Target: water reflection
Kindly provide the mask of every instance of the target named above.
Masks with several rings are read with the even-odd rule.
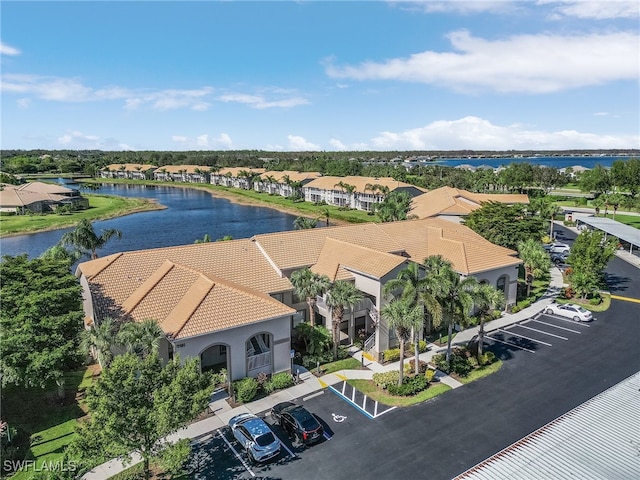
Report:
[[[97,190],[88,192],[131,197],[154,198],[167,209],[163,210],[143,212],[107,220],[94,222],[95,231],[113,228],[123,231],[122,239],[112,239],[98,254],[102,256],[117,252],[189,244],[209,234],[212,240],[229,235],[235,238],[244,238],[261,233],[268,233],[293,229],[294,216],[267,208],[234,204],[228,200],[214,197],[209,192],[185,188],[178,188],[161,186],[104,184]],[[25,252],[31,257],[37,257],[48,248],[58,242],[64,233],[70,228],[52,231],[11,237],[0,240],[0,254],[5,255],[17,255]],[[60,180],[70,187],[77,188],[77,184]]]

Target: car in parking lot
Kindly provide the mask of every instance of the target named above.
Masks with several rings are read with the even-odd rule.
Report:
[[[289,402],[283,402],[274,406],[271,411],[271,416],[293,440],[303,445],[309,445],[317,442],[322,439],[324,431],[323,427],[313,414],[302,406]]]
[[[554,304],[549,305],[544,312],[546,313],[570,318],[575,321],[588,322],[593,320],[592,312],[589,311],[578,305],[572,304]]]
[[[552,243],[543,246],[546,251],[551,254],[564,254],[569,255],[570,251],[570,247],[568,244],[560,243]]]
[[[263,462],[279,455],[281,447],[280,442],[264,420],[257,416],[249,413],[245,413],[234,416],[230,419],[228,423],[235,438],[243,447],[247,452],[252,462]]]
[[[550,256],[551,261],[555,264],[557,265],[566,263],[566,261],[569,256],[569,252],[565,252],[561,253],[552,253]]]

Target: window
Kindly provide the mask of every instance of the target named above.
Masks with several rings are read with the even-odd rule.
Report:
[[[498,278],[496,286],[497,290],[501,291],[504,293],[506,293],[506,288],[507,278],[506,276],[502,276]]]

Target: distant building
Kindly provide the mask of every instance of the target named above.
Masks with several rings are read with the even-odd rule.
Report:
[[[153,171],[158,168],[157,166],[148,164],[122,163],[124,164],[112,164],[105,167],[100,171],[100,176],[103,178],[116,178],[127,179],[142,180],[150,178]]]
[[[5,212],[13,212],[19,214],[24,214],[29,211],[35,213],[45,213],[54,210],[60,206],[65,205],[73,205],[77,208],[87,208],[89,205],[88,199],[82,196],[78,190],[65,187],[60,185],[41,182],[30,182],[25,184],[19,185],[2,184],[0,191],[0,211]]]

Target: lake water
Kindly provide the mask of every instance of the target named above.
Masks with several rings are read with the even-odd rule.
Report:
[[[612,163],[617,160],[626,160],[633,157],[625,156],[585,156],[581,157],[575,156],[536,156],[534,157],[521,157],[513,158],[509,157],[501,158],[464,158],[450,159],[433,162],[421,162],[421,165],[437,165],[455,167],[460,165],[487,166],[494,168],[502,166],[507,166],[512,163],[525,163],[556,168],[561,168],[572,167],[577,165],[592,169],[598,164],[604,167],[611,167]]]
[[[292,230],[295,216],[267,208],[234,204],[228,200],[214,197],[208,192],[193,189],[157,186],[104,184],[95,193],[133,197],[154,198],[167,209],[138,213],[107,220],[93,222],[94,228],[98,234],[102,230],[114,228],[122,232],[122,239],[112,238],[103,249],[98,251],[99,257],[118,252],[189,244],[209,233],[212,240],[229,235],[235,239],[251,237],[256,234]],[[63,229],[0,239],[0,254],[13,256],[26,253],[31,257],[37,257],[50,247],[57,243],[65,232],[72,229]],[[78,187],[60,178],[59,182],[71,187]]]

